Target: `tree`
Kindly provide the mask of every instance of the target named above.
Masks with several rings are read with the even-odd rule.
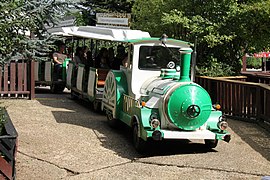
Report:
[[[33,0],[7,0],[0,3],[0,36],[1,34],[0,43],[0,51],[2,63],[6,61],[15,56],[19,56],[26,59],[38,59],[48,52],[50,46],[52,42],[52,37],[47,33],[46,26],[53,26],[64,14],[68,7],[71,3],[69,1],[53,0],[39,0],[41,1]],[[27,36],[27,32],[31,32],[31,37]]]
[[[169,0],[165,1],[159,0],[148,0],[150,1],[137,0],[134,5],[132,11],[135,16],[135,23],[133,27],[148,31],[155,36],[159,36],[165,31],[171,37],[193,42],[197,36],[198,40],[198,65],[203,68],[212,66],[214,64],[221,63],[218,67],[229,68],[228,72],[238,73],[241,67],[240,60],[243,54],[252,51],[262,51],[265,47],[269,47],[270,19],[270,1],[251,0],[247,1],[229,0],[218,0],[212,1],[194,0],[190,1],[186,0],[181,1],[175,0]]]

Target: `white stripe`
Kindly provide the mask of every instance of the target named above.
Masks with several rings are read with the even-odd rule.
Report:
[[[177,131],[165,130],[161,130],[164,134],[164,139],[215,139],[216,136],[215,133],[212,132],[208,130],[204,130],[188,131]]]

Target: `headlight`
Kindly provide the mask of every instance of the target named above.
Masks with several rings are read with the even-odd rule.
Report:
[[[228,123],[225,121],[221,121],[219,122],[218,123],[218,128],[223,131],[224,129],[225,131],[228,127]]]
[[[151,122],[151,127],[155,129],[159,127],[160,125],[160,121],[157,119],[152,119]]]
[[[221,105],[219,104],[213,104],[212,107],[216,110],[221,110]]]

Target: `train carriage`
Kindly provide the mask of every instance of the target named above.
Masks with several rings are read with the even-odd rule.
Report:
[[[35,68],[35,72],[34,76],[35,80],[35,86],[50,86],[51,91],[54,93],[62,93],[66,86],[66,77],[67,73],[66,73],[68,65],[71,59],[70,58],[66,58],[62,66],[61,74],[57,74],[55,71],[53,62],[52,58],[47,61],[36,61],[34,64]],[[48,29],[48,32],[53,35],[60,36],[67,39],[72,37],[72,36],[68,34],[78,27],[56,27],[58,28],[54,28]]]
[[[52,62],[50,61],[37,62],[37,60],[34,64],[36,70],[35,73],[34,78],[35,76],[35,85],[38,86],[50,86],[51,92],[56,93],[62,93],[66,86],[66,73],[68,65],[68,64],[70,60],[68,57],[64,62],[62,66],[62,68],[61,77],[59,78],[57,73],[54,71],[54,67]]]
[[[83,64],[79,64],[77,68],[74,63],[70,63],[68,70],[67,77],[67,82],[66,86],[71,89],[71,94],[73,98],[78,98],[86,100],[92,103],[95,111],[99,111],[100,109],[104,90],[105,80],[110,70],[111,69],[97,68],[92,67],[88,68]],[[128,44],[128,39],[139,39],[145,37],[150,37],[149,33],[138,30],[130,30],[112,29],[102,28],[90,26],[83,26],[78,28],[69,34],[76,37],[86,38],[94,40],[116,42],[114,43]],[[73,78],[76,77],[76,79]]]
[[[165,139],[197,139],[204,140],[207,148],[215,148],[219,140],[230,142],[230,133],[226,131],[228,124],[222,113],[217,105],[212,104],[211,99],[207,91],[197,84],[191,81],[190,76],[190,71],[192,48],[191,43],[173,39],[169,39],[164,36],[161,38],[151,38],[148,33],[140,31],[128,30],[117,30],[93,27],[79,27],[77,31],[71,33],[72,35],[111,41],[126,43],[129,48],[127,66],[121,66],[120,70],[104,70],[95,68],[91,68],[87,74],[83,65],[79,66],[75,76],[70,75],[75,73],[73,64],[69,67],[67,79],[67,85],[72,87],[72,95],[85,99],[93,103],[96,110],[97,110],[101,101],[101,108],[106,114],[110,126],[117,126],[117,122],[121,121],[131,127],[133,134],[133,141],[135,148],[139,151],[144,151],[148,140],[151,139],[158,141]],[[77,77],[74,82],[73,77]]]

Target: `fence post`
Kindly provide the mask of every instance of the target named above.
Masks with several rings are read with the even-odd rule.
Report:
[[[247,58],[245,53],[242,58],[242,65],[243,63],[242,67],[242,71],[245,72],[246,70],[246,65],[247,67],[246,60]]]
[[[32,100],[35,98],[35,79],[34,77],[35,73],[35,69],[34,62],[32,59],[30,62],[30,94],[29,99]]]
[[[261,99],[262,101],[261,95],[261,91],[260,87],[256,87],[256,105],[257,109],[256,114],[257,112],[256,117],[256,118],[259,122],[260,120],[260,119],[262,112],[262,104]]]

